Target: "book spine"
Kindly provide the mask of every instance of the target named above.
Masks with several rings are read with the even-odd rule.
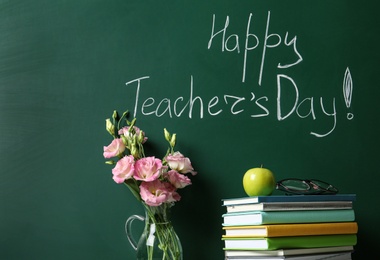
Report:
[[[222,199],[222,206],[234,205],[254,203],[271,202],[300,202],[323,201],[356,201],[356,194],[337,194],[335,195],[288,195],[277,195],[265,196],[249,197],[233,199]]]
[[[266,236],[269,237],[295,236],[320,235],[346,234],[356,234],[358,231],[358,226],[356,222],[343,222],[339,223],[319,223],[313,224],[315,223],[305,224],[295,224],[283,225],[279,224],[275,225],[266,225],[267,232]]]
[[[270,212],[261,212],[262,216],[262,224],[269,224],[292,223],[305,223],[328,222],[350,222],[355,220],[355,215],[353,209],[343,209],[339,210],[327,210],[293,211],[288,211],[280,212],[282,211]]]
[[[357,236],[354,234],[350,234],[348,235],[336,235],[316,236],[312,236],[302,237],[304,236],[289,237],[267,238],[268,250],[274,250],[282,248],[314,248],[319,247],[342,246],[352,246],[356,245],[357,241]]]
[[[262,196],[258,197],[258,203],[265,202],[301,202],[322,201],[355,201],[356,199],[356,195],[354,194],[337,194],[335,195],[296,195],[274,196]]]
[[[358,230],[358,226],[356,222],[336,222],[332,223],[316,223],[294,224],[284,224],[262,225],[251,226],[231,227],[224,227],[226,233],[223,237],[235,238],[244,237],[248,238],[263,237],[272,237],[295,236],[324,235],[347,234],[357,234]]]

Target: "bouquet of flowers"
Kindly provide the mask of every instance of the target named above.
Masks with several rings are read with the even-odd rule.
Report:
[[[123,183],[130,189],[133,194],[143,205],[146,213],[144,234],[141,237],[137,246],[131,239],[127,231],[128,238],[133,247],[137,250],[137,255],[138,259],[149,259],[182,260],[182,248],[178,237],[174,230],[169,218],[169,209],[175,202],[179,201],[181,197],[177,191],[191,184],[191,181],[187,174],[196,175],[190,160],[178,151],[173,150],[176,144],[176,134],[172,134],[164,127],[164,137],[170,145],[162,159],[151,156],[145,156],[144,145],[148,139],[143,131],[136,126],[136,117],[131,122],[127,120],[127,110],[120,118],[116,110],[111,118],[106,119],[106,130],[110,133],[113,138],[112,142],[103,148],[103,156],[107,159],[112,159],[105,162],[115,166],[112,170],[113,180],[117,183]]]
[[[105,162],[116,166],[112,169],[113,179],[116,183],[125,183],[137,199],[144,202],[147,206],[159,206],[163,203],[173,203],[180,200],[180,196],[176,190],[186,187],[191,184],[191,179],[185,174],[190,173],[196,175],[189,158],[185,157],[178,151],[174,151],[176,140],[176,134],[172,134],[164,128],[164,136],[170,145],[162,160],[153,156],[145,156],[143,144],[148,140],[144,132],[135,126],[136,118],[129,122],[126,118],[128,111],[124,112],[120,119],[117,110],[113,112],[112,119],[106,119],[106,130],[112,135],[113,139],[109,145],[104,147],[104,151],[103,156],[108,159],[113,158],[117,159]],[[124,117],[126,125],[121,125]]]

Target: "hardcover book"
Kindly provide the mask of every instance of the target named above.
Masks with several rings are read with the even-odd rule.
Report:
[[[351,260],[351,253],[349,252],[342,252],[338,253],[320,254],[307,255],[297,256],[272,256],[244,257],[230,257],[226,256],[225,260],[277,260],[327,260]]]
[[[251,225],[274,224],[297,223],[315,223],[320,222],[324,223],[329,222],[351,222],[355,221],[355,215],[353,209],[343,209],[339,210],[330,210],[288,211],[271,211],[267,212],[263,211],[255,211],[235,213],[227,213],[222,215],[223,219],[223,226],[238,226]]]
[[[341,252],[346,253],[351,253],[355,250],[353,246],[340,246],[336,247],[329,247],[307,248],[286,249],[268,250],[225,250],[225,257],[260,257],[281,256],[290,256],[309,255],[314,254],[333,253],[337,253]]]
[[[328,260],[351,260],[351,252],[340,252],[340,253],[318,254],[307,255],[297,256],[267,256],[245,257],[232,257],[226,256],[225,260],[323,260],[321,259]]]
[[[353,205],[352,201],[313,201],[309,202],[270,202],[254,203],[246,204],[230,205],[226,206],[227,213],[232,212],[257,211],[274,211],[297,210],[318,210],[341,209],[352,209]]]
[[[230,205],[247,204],[251,203],[272,202],[300,202],[323,201],[356,201],[356,194],[336,194],[334,195],[280,195],[262,196],[258,196],[246,197],[236,198],[222,199],[222,205],[225,206]]]
[[[294,236],[323,235],[342,234],[356,234],[358,231],[358,224],[355,222],[336,222],[332,223],[316,223],[294,224],[282,224],[266,225],[244,226],[228,226],[222,227],[226,234],[222,236],[226,238],[231,237],[271,237]]]
[[[335,246],[354,246],[357,242],[357,238],[356,234],[340,234],[338,235],[305,236],[278,237],[268,238],[223,238],[225,245],[225,250],[274,250],[288,248],[313,248]]]

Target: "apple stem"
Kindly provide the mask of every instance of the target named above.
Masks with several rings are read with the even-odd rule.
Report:
[[[261,168],[263,168],[263,164],[261,164]]]

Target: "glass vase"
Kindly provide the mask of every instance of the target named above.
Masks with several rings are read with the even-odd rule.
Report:
[[[136,250],[137,260],[182,260],[182,248],[180,240],[177,235],[170,220],[170,209],[171,205],[166,203],[155,207],[145,205],[145,217],[137,215],[133,215],[128,218],[125,225],[126,233],[129,241],[133,248]],[[132,234],[132,224],[135,219],[142,221],[145,221],[145,227],[137,243]]]

